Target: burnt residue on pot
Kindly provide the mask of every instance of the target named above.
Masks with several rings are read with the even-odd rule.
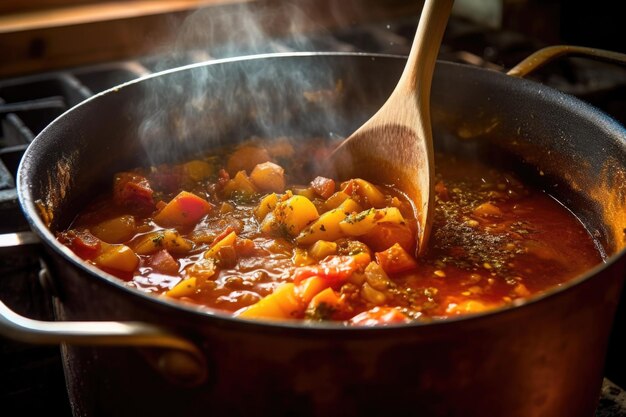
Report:
[[[57,208],[66,197],[68,192],[73,187],[73,162],[78,154],[77,151],[73,151],[69,154],[64,156],[53,165],[52,169],[47,172],[46,187],[47,192],[45,198],[36,200],[35,204],[41,219],[47,227],[51,226],[54,219],[54,214]]]
[[[614,242],[615,250],[624,249],[626,246],[626,171],[615,157],[608,157],[598,174],[599,180],[594,188],[589,191],[590,195],[598,206],[602,211],[607,227],[607,232],[610,236],[610,241]]]

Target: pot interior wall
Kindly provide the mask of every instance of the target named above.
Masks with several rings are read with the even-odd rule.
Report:
[[[53,231],[67,227],[80,207],[99,190],[109,187],[110,176],[119,169],[185,158],[194,153],[252,136],[274,137],[283,135],[304,138],[315,136],[345,136],[366,120],[386,99],[398,78],[404,63],[402,58],[340,55],[314,55],[265,58],[203,65],[159,75],[115,89],[74,109],[47,128],[34,143],[22,166],[21,178],[32,182],[27,190],[28,201],[41,201],[51,218],[50,226]],[[609,256],[626,246],[623,229],[626,224],[626,134],[623,128],[581,102],[537,84],[489,71],[447,63],[438,63],[433,88],[433,116],[436,147],[451,152],[474,155],[491,163],[524,169],[527,180],[545,188],[580,217]]]

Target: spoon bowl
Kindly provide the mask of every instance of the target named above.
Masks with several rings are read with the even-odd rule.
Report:
[[[434,198],[434,157],[430,111],[430,93],[433,73],[440,46],[454,0],[426,0],[421,14],[416,33],[406,65],[398,83],[390,96],[381,108],[365,123],[339,145],[330,156],[328,164],[340,179],[359,177],[381,184],[392,185],[403,192],[412,203],[418,226],[417,235],[416,255],[422,255],[426,249],[432,223],[432,210]]]

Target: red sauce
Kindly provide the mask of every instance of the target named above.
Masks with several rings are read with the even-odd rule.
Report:
[[[547,194],[522,183],[516,176],[473,162],[438,154],[435,217],[428,253],[420,259],[414,259],[415,223],[410,206],[395,190],[358,180],[340,183],[328,178],[313,178],[295,154],[324,156],[324,149],[312,141],[297,151],[288,141],[280,140],[265,144],[251,144],[191,162],[139,169],[116,175],[112,192],[104,194],[77,216],[71,227],[57,237],[84,259],[143,291],[229,312],[248,318],[337,320],[356,325],[366,325],[423,320],[482,311],[502,306],[562,284],[603,261],[591,237],[575,216]]]

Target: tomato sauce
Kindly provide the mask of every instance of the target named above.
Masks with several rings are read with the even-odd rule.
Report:
[[[328,150],[315,141],[304,141],[298,145],[282,138],[268,142],[249,141],[233,149],[181,163],[141,168],[116,174],[111,191],[103,194],[80,213],[69,229],[58,234],[58,239],[82,258],[121,279],[138,290],[195,304],[201,308],[222,310],[247,319],[336,320],[352,325],[373,325],[434,319],[484,311],[514,302],[562,284],[603,261],[588,231],[570,211],[544,192],[526,185],[513,174],[448,155],[437,155],[434,224],[427,254],[415,259],[415,221],[411,207],[396,190],[355,178],[344,182],[312,175],[311,155],[322,158]]]

